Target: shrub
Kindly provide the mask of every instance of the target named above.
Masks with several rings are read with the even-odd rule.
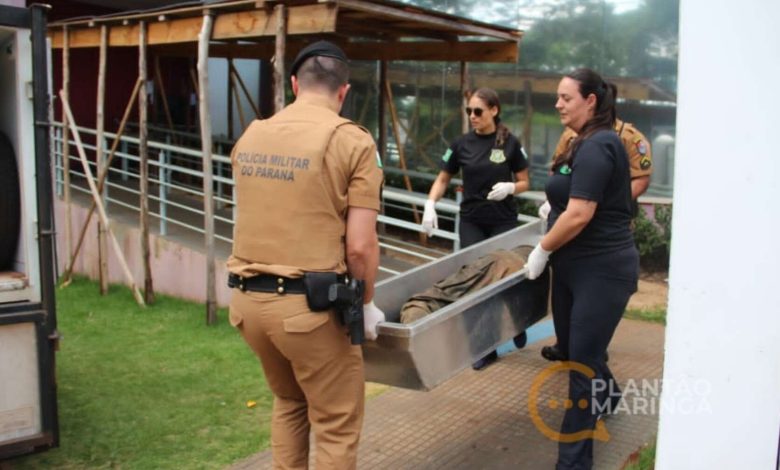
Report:
[[[669,261],[671,234],[672,206],[655,205],[653,209],[654,219],[649,218],[645,211],[640,208],[637,216],[634,220],[634,238],[640,257],[640,267],[647,271],[660,271],[667,270],[669,266]]]

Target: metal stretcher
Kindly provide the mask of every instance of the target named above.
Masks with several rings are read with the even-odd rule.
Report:
[[[379,324],[377,341],[366,341],[363,346],[366,380],[399,387],[420,390],[429,390],[456,374],[503,343],[511,339],[546,315],[549,290],[549,279],[547,271],[539,279],[532,281],[526,280],[526,268],[468,295],[412,323],[400,324],[400,309],[410,297],[452,274],[462,266],[498,249],[509,249],[522,245],[535,245],[542,236],[542,221],[536,221],[418,267],[377,284],[374,301],[385,313],[388,321]]]

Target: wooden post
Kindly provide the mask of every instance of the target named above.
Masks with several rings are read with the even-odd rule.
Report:
[[[262,117],[260,111],[258,107],[255,103],[246,85],[235,67],[231,65],[232,69],[232,72],[234,76],[241,88],[254,113],[256,118],[259,119]]]
[[[146,83],[147,79],[147,24],[142,20],[139,24],[139,76],[138,81],[142,86],[142,92],[138,94],[139,152],[139,184],[141,240],[141,248],[144,271],[144,299],[147,304],[154,303],[154,291],[150,260],[149,225],[149,196],[148,192],[149,184],[148,145],[148,109]],[[160,173],[166,170],[161,168]]]
[[[137,95],[142,84],[140,79],[137,81],[127,105],[121,122],[107,159],[106,164],[99,174],[97,186],[99,192],[102,192],[108,172],[116,151]],[[70,284],[75,261],[82,245],[92,216],[96,208],[96,204],[93,201],[86,218],[74,250],[72,254],[63,276],[63,284],[59,287],[65,287]],[[64,118],[65,116],[64,109],[63,111]]]
[[[532,83],[527,79],[524,83],[524,98],[525,114],[523,128],[523,140],[522,144],[527,155],[531,159],[532,149],[531,147],[532,143],[531,139],[532,129],[532,120],[534,109],[533,111],[532,98]]]
[[[274,6],[274,11],[277,18],[277,23],[275,41],[274,70],[273,76],[274,80],[274,112],[277,113],[283,109],[285,104],[285,90],[284,86],[285,80],[285,65],[286,43],[286,24],[287,10],[285,4],[278,4]]]
[[[235,102],[239,116],[239,120],[241,125],[242,133],[247,127],[247,126],[242,106],[241,105],[241,101],[235,76],[230,73],[229,80],[232,84],[233,97],[235,100]]]
[[[62,100],[74,138],[76,146],[93,199],[97,207],[100,219],[105,227],[106,231],[111,239],[118,259],[137,302],[141,306],[145,305],[143,299],[126,262],[121,247],[110,229],[108,218],[104,208],[101,195],[95,183],[93,175],[88,161],[68,102],[61,91],[60,96]]]
[[[106,25],[101,25],[101,36],[99,54],[99,62],[97,96],[96,125],[96,166],[98,173],[102,172],[104,167],[106,168],[103,154],[104,122],[105,78],[106,71],[107,53],[108,29]],[[108,250],[106,238],[106,225],[101,221],[98,222],[98,249],[100,292],[102,296],[108,294]],[[103,198],[103,190],[101,190],[100,197]]]
[[[227,96],[227,128],[228,126],[227,135],[229,140],[233,141],[233,130],[234,126],[233,117],[233,103],[234,87],[234,83],[232,79],[232,71],[233,67],[232,62],[232,58],[228,58],[227,64],[228,64]],[[237,99],[237,104],[240,108],[240,103]]]
[[[62,113],[63,130],[62,134],[63,144],[62,148],[63,158],[63,175],[65,211],[65,243],[67,252],[69,256],[73,253],[72,226],[72,206],[70,182],[70,144],[69,146],[70,134],[66,115],[63,104]],[[70,80],[69,57],[69,31],[67,26],[63,26],[63,33],[62,70],[63,76],[62,80],[65,99],[69,99],[69,84]]]
[[[204,15],[202,26],[198,41],[198,58],[197,65],[199,81],[199,111],[203,159],[204,224],[205,240],[207,255],[206,311],[207,315],[206,320],[207,325],[213,324],[217,321],[216,310],[216,286],[214,261],[215,257],[214,236],[214,209],[212,175],[212,141],[208,94],[208,60],[209,46],[213,23],[213,13],[207,10]]]
[[[460,90],[462,98],[461,117],[462,115],[462,134],[468,133],[470,128],[469,117],[465,112],[465,108],[468,104],[470,96],[466,96],[469,94],[469,89],[468,64],[462,61],[460,64]]]

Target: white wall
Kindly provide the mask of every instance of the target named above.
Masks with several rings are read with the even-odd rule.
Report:
[[[776,469],[780,424],[780,146],[778,113],[780,109],[780,3],[776,0],[743,0],[739,2],[700,0],[681,0],[680,46],[674,212],[666,352],[656,469]],[[667,406],[698,389],[701,409],[692,411]]]

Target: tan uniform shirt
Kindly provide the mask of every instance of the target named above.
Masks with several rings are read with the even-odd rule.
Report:
[[[345,251],[346,212],[350,206],[379,210],[383,176],[373,139],[367,130],[346,119],[340,117],[316,98],[304,99],[300,98],[270,119],[254,121],[237,142],[231,154],[236,193],[236,206],[233,251],[227,265],[229,272],[245,276],[263,273],[288,277],[300,277],[305,271],[321,271],[346,272]]]
[[[618,134],[628,154],[630,165],[630,175],[632,179],[644,176],[648,176],[652,174],[652,156],[650,146],[645,136],[630,123],[626,123],[618,119],[615,123],[614,129]],[[553,159],[567,151],[569,146],[577,134],[571,129],[566,127],[559,140],[554,153]]]

